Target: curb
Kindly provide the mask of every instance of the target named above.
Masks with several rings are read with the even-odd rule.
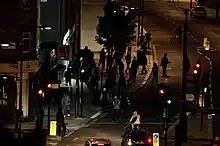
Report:
[[[56,142],[57,143],[52,145],[56,145],[56,146],[60,144],[65,140],[71,135],[73,134],[85,126],[90,124],[100,116],[103,114],[103,111],[98,111],[98,112],[90,117],[87,122],[80,124],[78,125],[81,125],[76,128],[68,128],[73,131],[70,131],[67,135],[66,134],[62,140],[61,139]],[[48,141],[50,138],[47,138]]]
[[[66,135],[65,136],[64,140],[66,138],[77,131],[85,126],[90,124],[91,123],[100,116],[103,112],[102,110],[96,113],[97,114],[92,115],[86,123],[80,124],[80,126],[76,128],[73,128],[74,130],[70,132]]]
[[[168,132],[166,133],[168,133],[175,128],[175,127],[179,122],[179,118],[168,128]],[[161,137],[162,139],[165,135],[165,131],[160,135]],[[192,113],[189,112],[187,112],[186,115],[188,116]]]

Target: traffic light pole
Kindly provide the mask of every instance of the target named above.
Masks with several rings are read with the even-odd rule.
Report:
[[[180,116],[180,122],[179,120],[181,127],[181,131],[182,129],[181,133],[183,134],[182,141],[182,142],[186,142],[187,140],[187,123],[186,106],[186,94],[187,78],[187,69],[186,71],[187,63],[187,40],[188,24],[187,17],[189,10],[190,9],[183,9],[185,16],[184,27],[184,31],[183,36],[184,34],[183,41],[183,62],[182,66],[183,64],[182,81],[182,108]]]
[[[165,146],[167,146],[167,142],[168,132],[168,108],[166,105],[166,107],[165,110],[166,108],[165,115]]]
[[[140,41],[144,41],[143,40],[143,35],[144,37],[143,33],[144,29],[143,23],[144,25],[144,0],[140,0],[141,2],[141,32]],[[143,42],[141,42],[141,43],[142,43]]]
[[[48,137],[50,134],[50,97],[49,92],[50,94],[50,89],[48,89],[48,98],[47,96],[48,100],[48,122],[47,124],[48,128]]]
[[[83,95],[84,97],[83,92],[83,81],[81,81],[81,94],[79,102],[80,100],[80,110],[81,108],[80,116],[82,119],[83,115]]]
[[[77,56],[79,60],[79,54],[81,47],[81,14],[82,2],[81,0],[77,0],[77,21],[76,19],[77,25],[77,52],[78,56]],[[80,71],[80,67],[78,73],[76,80],[76,90],[75,105],[75,117],[78,117],[79,115],[79,85]]]
[[[138,10],[138,27],[137,36],[138,34],[137,39],[137,47],[139,47],[140,43],[140,7]],[[139,0],[140,6],[141,8],[141,0]]]

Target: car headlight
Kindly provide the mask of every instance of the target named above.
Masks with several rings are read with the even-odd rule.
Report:
[[[130,140],[127,144],[130,146],[132,145],[132,142]]]

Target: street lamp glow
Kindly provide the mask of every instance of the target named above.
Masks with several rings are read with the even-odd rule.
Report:
[[[1,44],[1,47],[9,47],[9,44]]]
[[[86,71],[83,69],[82,68],[81,73],[84,73]]]
[[[132,7],[129,9],[133,10],[136,8]]]

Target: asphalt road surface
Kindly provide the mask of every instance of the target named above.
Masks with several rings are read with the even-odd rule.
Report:
[[[101,137],[108,138],[113,141],[114,146],[119,146],[121,141],[121,136],[126,130],[127,125],[129,118],[132,113],[133,109],[138,110],[141,116],[141,128],[147,128],[150,134],[151,133],[155,132],[162,133],[162,127],[161,116],[163,112],[163,105],[164,107],[163,100],[157,94],[157,92],[152,89],[151,86],[151,82],[149,82],[137,93],[132,95],[133,97],[131,100],[132,107],[126,109],[126,115],[123,119],[122,117],[120,123],[112,122],[112,113],[107,113],[105,114],[99,119],[90,125],[86,126],[75,133],[71,135],[58,146],[67,146],[65,145],[73,146],[82,145],[88,138],[95,137]],[[168,115],[171,117],[175,116],[179,111],[176,110],[175,106],[171,107],[170,106],[170,111],[173,111]]]

